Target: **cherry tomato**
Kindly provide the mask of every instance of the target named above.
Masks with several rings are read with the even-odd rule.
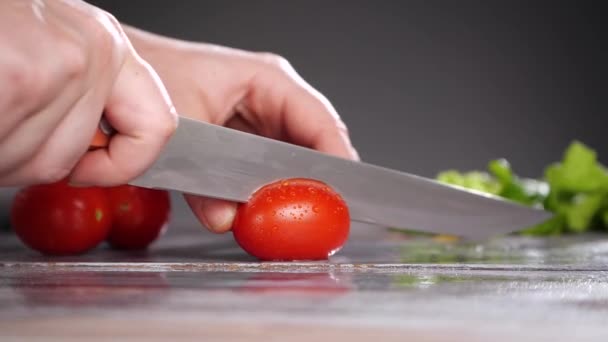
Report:
[[[247,203],[239,205],[232,230],[236,241],[247,253],[261,260],[289,261],[298,260],[320,260],[327,259],[341,248],[348,238],[350,227],[350,219],[348,207],[339,194],[323,182],[309,179],[295,178],[282,180],[265,185],[253,194]]]
[[[68,185],[66,180],[54,183],[30,186],[22,189],[16,193],[11,209],[11,224],[16,234],[25,245],[44,254],[55,255],[65,255],[80,254],[94,248],[105,239],[109,231],[111,223],[110,209],[106,194],[103,189],[95,187],[73,187]]]
[[[167,228],[170,217],[171,205],[169,192],[168,191],[143,188],[129,185],[106,188],[111,205],[113,222],[107,241],[113,248],[120,249],[145,249],[162,235]]]

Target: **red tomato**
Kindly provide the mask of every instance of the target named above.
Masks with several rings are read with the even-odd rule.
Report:
[[[80,254],[94,248],[106,238],[111,224],[110,207],[104,190],[96,187],[72,187],[64,180],[56,183],[31,186],[21,189],[15,196],[11,210],[11,223],[16,234],[25,245],[44,254],[57,255],[63,255]]]
[[[350,227],[350,219],[348,207],[340,195],[323,182],[307,179],[296,178],[278,181],[264,186],[254,193],[248,202],[240,205],[232,229],[236,241],[247,253],[261,260],[289,261],[298,260],[320,260],[327,259],[341,248],[348,238]]]
[[[113,222],[107,241],[113,247],[117,249],[145,249],[159,237],[164,233],[169,222],[171,206],[169,193],[167,191],[143,188],[129,185],[120,186],[108,188],[107,191],[111,205]]]

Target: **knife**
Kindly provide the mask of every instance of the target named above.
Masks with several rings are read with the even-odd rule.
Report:
[[[296,177],[311,178],[325,182],[341,194],[348,206],[352,221],[387,227],[439,234],[447,234],[473,240],[481,240],[527,228],[550,218],[550,213],[543,210],[529,207],[495,196],[444,184],[427,178],[362,162],[343,159],[299,146],[180,116],[176,130],[152,166],[128,184],[141,187],[168,190],[243,203],[261,186],[279,179]],[[96,136],[90,146],[103,149],[108,143],[113,129],[102,119]]]

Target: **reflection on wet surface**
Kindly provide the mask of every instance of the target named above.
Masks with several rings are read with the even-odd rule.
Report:
[[[601,236],[570,237],[561,239],[534,239],[511,237],[479,244],[418,238],[414,239],[388,234],[380,239],[353,241],[331,261],[323,263],[259,263],[244,254],[226,238],[203,242],[176,234],[146,253],[121,254],[102,248],[89,255],[76,258],[45,258],[19,247],[8,237],[0,242],[0,334],[25,332],[30,327],[59,336],[63,333],[46,326],[44,322],[65,318],[65,329],[75,329],[72,324],[90,319],[97,324],[118,319],[127,325],[124,329],[155,331],[175,337],[170,327],[184,325],[193,331],[211,325],[217,329],[214,336],[236,335],[235,325],[261,331],[274,330],[277,324],[296,325],[319,332],[345,333],[355,328],[382,334],[425,337],[429,340],[497,340],[605,340],[608,332],[608,239]]]
[[[608,239],[604,236],[590,236],[571,236],[564,239],[552,238],[535,238],[513,237],[490,241],[482,244],[478,243],[440,243],[430,240],[411,241],[401,246],[400,251],[400,260],[404,263],[426,263],[449,264],[459,263],[476,264],[542,265],[578,265],[586,267],[597,266],[599,269],[608,265]]]

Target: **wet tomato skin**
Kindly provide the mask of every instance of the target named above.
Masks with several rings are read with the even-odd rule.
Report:
[[[111,223],[110,207],[104,189],[96,187],[73,187],[68,185],[67,181],[63,180],[52,184],[34,185],[20,189],[15,195],[11,209],[11,225],[18,238],[28,247],[47,255],[72,255],[81,254],[98,246],[106,237],[109,231]]]
[[[111,209],[113,222],[107,240],[111,247],[118,249],[134,250],[145,249],[155,241],[163,234],[167,227],[170,219],[171,209],[171,202],[169,192],[162,190],[150,189],[128,185],[122,185],[109,188],[107,188],[107,192],[111,205]]]
[[[275,181],[262,187],[252,195],[248,202],[239,205],[232,230],[236,241],[247,253],[261,260],[274,261],[315,260],[325,260],[342,248],[348,237],[350,229],[350,217],[347,205],[340,195],[326,184],[317,180],[297,178]]]

